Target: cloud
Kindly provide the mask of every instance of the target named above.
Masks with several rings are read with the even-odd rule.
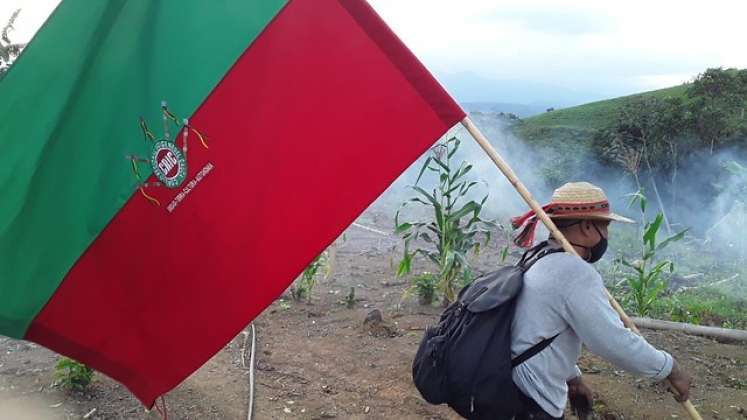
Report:
[[[624,2],[608,2],[590,0],[459,0],[368,0],[413,51],[437,74],[475,73],[485,79],[520,80],[556,85],[567,90],[594,91],[605,97],[668,86],[674,81],[688,80],[708,67],[747,67],[743,44],[747,36],[747,26],[742,22],[747,13],[747,1],[713,0],[708,2],[632,0]],[[60,0],[1,0],[0,5],[0,23],[4,22],[16,8],[23,8],[12,37],[18,42],[27,42]]]
[[[498,8],[494,14],[482,17],[496,25],[504,24],[520,24],[526,31],[555,36],[573,36],[598,34],[611,31],[616,22],[606,16],[600,17],[583,10],[573,10],[553,8],[537,8],[514,6],[508,8]]]
[[[747,26],[740,21],[747,15],[747,3],[728,0],[713,0],[707,3],[663,1],[633,0],[624,3],[587,0],[568,0],[561,2],[546,0],[463,0],[459,2],[444,0],[370,0],[374,7],[423,61],[429,68],[441,73],[455,73],[471,71],[493,79],[519,79],[556,84],[567,88],[603,90],[610,94],[623,94],[645,89],[664,87],[674,79],[663,75],[695,75],[708,67],[747,67],[747,59],[742,43],[747,37]]]

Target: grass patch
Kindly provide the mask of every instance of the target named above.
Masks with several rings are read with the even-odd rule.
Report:
[[[734,256],[728,256],[721,251],[710,246],[705,246],[702,239],[688,235],[684,241],[674,243],[662,253],[662,256],[674,262],[676,270],[673,275],[665,275],[664,280],[669,286],[652,305],[649,315],[654,318],[695,324],[747,330],[747,270],[743,262]],[[596,265],[609,289],[631,315],[636,314],[635,306],[630,297],[630,291],[624,279],[625,271],[622,266],[614,261],[621,257],[631,258],[639,251],[637,239],[639,226],[616,225],[611,229],[609,255]]]

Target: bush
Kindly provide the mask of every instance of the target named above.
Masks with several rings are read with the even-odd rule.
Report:
[[[61,357],[56,364],[54,373],[55,381],[55,385],[67,390],[78,391],[85,391],[92,381],[94,376],[94,370],[83,364],[67,357]]]
[[[403,299],[413,294],[417,295],[420,305],[431,305],[436,295],[436,291],[438,283],[438,277],[434,274],[429,272],[425,272],[412,278],[410,282],[410,287],[404,292]]]

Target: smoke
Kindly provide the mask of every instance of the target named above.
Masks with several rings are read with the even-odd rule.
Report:
[[[476,112],[469,115],[495,149],[511,167],[536,200],[541,203],[549,202],[554,189],[560,186],[547,181],[547,173],[555,170],[554,166],[566,153],[562,144],[554,144],[541,148],[529,145],[512,133],[511,125],[514,121],[501,114]],[[469,178],[479,182],[468,198],[478,201],[488,195],[483,214],[486,218],[497,220],[507,226],[511,217],[521,215],[530,209],[515,189],[488,156],[460,124],[448,132],[444,138],[455,136],[461,140],[461,145],[453,160],[457,166],[463,160],[473,165]],[[576,150],[572,166],[563,168],[563,172],[570,173],[572,177],[562,182],[579,181],[588,181],[604,187],[614,207],[625,209],[625,195],[634,191],[632,180],[621,178],[619,172],[610,171],[585,154],[589,152]],[[403,173],[369,209],[392,216],[402,203],[418,194],[411,189],[429,152],[426,152]],[[418,184],[428,190],[435,187],[437,180],[427,172]],[[407,213],[413,216],[421,216],[425,210],[416,206],[407,206]]]
[[[526,211],[526,206],[515,190],[485,153],[461,126],[456,126],[443,137],[450,138],[455,136],[461,140],[459,150],[452,160],[457,166],[462,160],[474,165],[468,177],[480,183],[471,190],[469,198],[477,201],[488,195],[485,210],[485,217],[504,219]],[[531,190],[534,185],[542,189],[540,197],[546,193],[546,188],[537,173],[532,170],[532,152],[511,133],[506,121],[496,114],[485,114],[475,113],[472,117],[494,147],[512,166],[517,174]],[[416,182],[420,171],[429,152],[426,152],[403,173],[379,198],[370,208],[388,213],[396,210],[402,203],[417,195],[411,188]],[[418,184],[427,190],[432,189],[438,181],[427,171]],[[417,212],[416,206],[408,206],[408,213]]]
[[[747,243],[745,232],[747,225],[747,158],[737,149],[729,149],[718,153],[707,159],[701,159],[691,162],[688,166],[699,169],[698,176],[711,182],[707,191],[700,196],[711,192],[712,200],[698,203],[697,196],[686,205],[691,209],[697,209],[699,204],[708,213],[700,218],[708,222],[701,227],[702,235],[707,243],[724,253],[743,261],[747,253]],[[697,193],[698,189],[692,189],[691,184],[688,189]],[[696,211],[688,212],[694,215],[702,212]]]
[[[640,182],[648,199],[648,220],[663,208],[674,232],[689,228],[690,236],[704,243],[723,248],[724,255],[744,258],[747,254],[747,241],[744,233],[747,226],[747,157],[743,151],[733,148],[712,154],[707,150],[694,153],[682,161],[674,171],[666,170],[653,177],[644,171],[640,175]],[[469,115],[498,152],[512,168],[537,201],[542,204],[549,201],[553,190],[565,182],[588,181],[604,189],[615,212],[637,220],[641,219],[638,207],[629,207],[630,195],[638,189],[633,177],[618,166],[603,163],[587,145],[556,140],[545,144],[528,144],[513,134],[511,125],[515,122],[501,114],[476,112]],[[445,139],[455,136],[461,140],[460,149],[453,159],[458,165],[463,159],[474,166],[469,176],[480,183],[472,192],[470,199],[481,200],[487,193],[488,197],[484,210],[484,217],[497,220],[507,226],[510,218],[528,211],[528,206],[485,153],[461,126],[456,126],[446,134]],[[387,218],[392,217],[402,203],[417,195],[411,188],[415,183],[428,151],[403,173],[370,208]],[[417,205],[408,205],[406,212],[411,218],[426,216],[427,209]],[[437,180],[427,172],[419,184],[426,189],[434,188]],[[393,226],[393,221],[384,220],[383,224]],[[659,198],[654,192],[654,182],[659,192]],[[547,233],[539,231],[538,238]]]

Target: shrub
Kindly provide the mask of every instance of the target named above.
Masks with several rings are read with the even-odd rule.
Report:
[[[94,370],[83,364],[67,357],[61,357],[57,362],[54,373],[55,381],[55,385],[67,390],[78,391],[85,391],[92,381],[94,374]]]

